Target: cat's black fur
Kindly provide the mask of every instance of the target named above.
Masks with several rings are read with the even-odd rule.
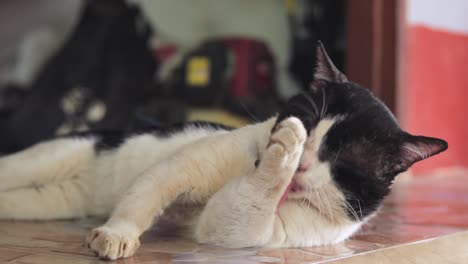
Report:
[[[396,175],[407,170],[414,163],[448,149],[448,143],[440,139],[418,136],[413,136],[403,131],[399,126],[395,117],[381,101],[372,95],[370,91],[354,83],[347,81],[346,77],[335,68],[327,56],[320,42],[318,48],[318,54],[322,55],[321,61],[330,67],[321,71],[335,73],[328,76],[321,76],[315,79],[310,90],[291,99],[280,114],[277,123],[290,116],[299,117],[309,134],[320,120],[328,118],[337,120],[327,133],[325,141],[320,147],[318,155],[321,162],[329,162],[334,180],[345,194],[347,201],[355,212],[348,209],[349,216],[356,218],[355,211],[359,219],[365,218],[375,211],[383,199],[389,192],[389,188]],[[413,147],[420,151],[423,155],[408,150],[405,146]]]

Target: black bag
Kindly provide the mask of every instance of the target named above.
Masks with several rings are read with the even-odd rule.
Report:
[[[139,10],[127,5],[124,0],[88,0],[80,19],[71,35],[61,48],[46,64],[33,83],[29,93],[18,107],[3,120],[0,132],[0,153],[11,153],[27,147],[39,141],[52,137],[57,134],[88,129],[122,130],[128,127],[132,122],[137,104],[145,100],[146,94],[153,87],[153,77],[157,66],[152,52],[148,46],[149,28],[142,26]]]

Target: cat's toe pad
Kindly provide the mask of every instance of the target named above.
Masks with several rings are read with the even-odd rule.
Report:
[[[302,146],[306,140],[307,134],[305,129],[302,123],[299,119],[294,117],[291,117],[284,120],[278,124],[275,130],[272,134],[270,140],[270,145],[276,143],[280,144],[285,148],[287,152],[291,154],[297,151],[299,145]]]
[[[88,236],[86,240],[88,247],[96,253],[100,258],[112,260],[128,257],[134,255],[135,251],[136,251],[140,244],[138,237],[129,236],[128,234],[123,234],[120,230],[116,230],[109,228],[105,226],[100,226],[102,227],[95,228]]]
[[[278,124],[275,130],[272,134],[267,149],[267,153],[268,159],[271,159],[272,163],[279,164],[281,167],[296,168],[303,150],[303,146],[307,135],[305,129],[300,120],[294,117],[290,117]]]

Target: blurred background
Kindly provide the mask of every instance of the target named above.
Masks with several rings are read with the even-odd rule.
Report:
[[[0,154],[13,153],[44,139],[77,131],[96,130],[128,130],[159,126],[200,119],[238,126],[270,116],[292,95],[308,88],[315,62],[314,49],[316,41],[321,39],[335,63],[351,80],[370,89],[395,112],[403,127],[413,134],[421,134],[446,139],[450,146],[448,151],[414,167],[416,175],[425,175],[436,169],[468,166],[468,156],[464,154],[465,138],[468,133],[468,119],[464,111],[468,93],[468,19],[465,15],[468,2],[463,0],[257,0],[200,0],[194,1],[170,0],[1,0],[0,5]]]

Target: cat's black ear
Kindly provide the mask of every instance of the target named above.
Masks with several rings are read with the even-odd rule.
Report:
[[[348,82],[347,77],[342,73],[338,70],[329,57],[321,41],[318,40],[316,50],[316,65],[314,75],[314,81],[324,80],[328,82],[343,83]]]
[[[435,155],[444,151],[448,148],[448,144],[446,141],[436,138],[427,137],[423,136],[416,136],[408,135],[405,139],[400,146],[400,163],[396,166],[398,166],[397,170],[406,170],[412,165],[417,162]]]

